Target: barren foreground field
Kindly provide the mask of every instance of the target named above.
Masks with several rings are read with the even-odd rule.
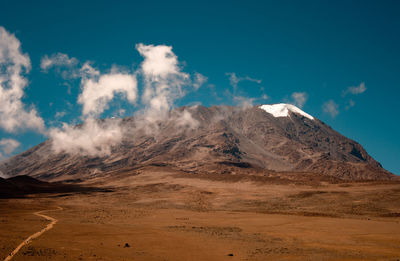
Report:
[[[4,259],[29,236],[41,230],[55,220],[54,226],[21,248],[11,260],[400,260],[400,182],[333,183],[315,180],[296,182],[292,180],[259,176],[251,177],[223,174],[218,176],[186,174],[155,167],[128,174],[93,179],[85,185],[109,187],[110,192],[97,192],[54,194],[40,194],[24,198],[0,200],[0,259]],[[52,221],[42,216],[52,217]]]

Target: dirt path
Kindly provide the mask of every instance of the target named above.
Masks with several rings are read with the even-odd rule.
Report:
[[[39,231],[31,235],[27,238],[14,249],[4,260],[4,261],[8,261],[12,259],[18,252],[21,248],[28,244],[34,239],[38,237],[44,233],[45,232],[53,228],[53,227],[57,222],[58,220],[52,217],[42,214],[41,213],[43,212],[59,210],[63,210],[62,209],[61,207],[58,207],[58,209],[52,210],[46,210],[40,211],[33,213],[35,215],[46,219],[47,220],[51,221],[46,227]]]

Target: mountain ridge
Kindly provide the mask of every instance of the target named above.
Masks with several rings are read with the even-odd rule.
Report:
[[[309,117],[288,109],[287,117],[277,117],[257,106],[247,108],[227,106],[191,106],[177,108],[169,112],[166,118],[155,123],[155,127],[144,126],[137,116],[122,119],[120,125],[124,130],[124,137],[120,145],[112,147],[109,156],[92,156],[53,152],[51,139],[9,159],[0,165],[0,171],[9,176],[27,175],[46,180],[89,179],[109,172],[141,165],[158,164],[172,166],[177,169],[193,173],[223,173],[229,164],[238,168],[259,168],[267,171],[308,172],[332,176],[346,180],[385,180],[394,178],[393,174],[386,170],[366,152],[360,144],[342,135],[318,119]],[[183,126],[175,115],[181,115],[186,112],[190,113],[193,126]],[[100,124],[107,124],[114,119],[103,119]]]

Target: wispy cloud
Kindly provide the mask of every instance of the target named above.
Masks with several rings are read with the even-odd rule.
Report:
[[[61,53],[56,53],[49,56],[45,55],[42,57],[40,66],[42,70],[47,72],[50,68],[59,67],[72,67],[76,66],[79,62],[76,58],[72,57],[70,58],[67,54]]]
[[[303,108],[308,98],[308,96],[306,92],[293,92],[291,96],[293,104],[300,108]]]
[[[351,86],[347,88],[347,89],[342,92],[343,97],[344,96],[348,94],[356,95],[364,93],[367,89],[364,82],[362,82],[357,86]]]
[[[66,114],[67,116],[67,111],[63,110],[65,111],[59,111],[55,113],[55,117],[57,120],[63,118]]]
[[[116,94],[122,94],[131,104],[135,104],[137,97],[137,83],[136,76],[127,72],[123,72],[114,67],[107,74],[102,74],[88,62],[85,62],[79,70],[79,74],[81,78],[81,93],[79,94],[77,102],[82,105],[82,115],[83,123],[78,126],[63,123],[62,128],[50,128],[49,133],[52,143],[53,150],[57,153],[62,152],[93,156],[104,156],[110,153],[112,147],[120,143],[123,136],[123,130],[120,125],[120,121],[115,119],[101,122],[95,119],[99,116],[107,109],[110,103],[114,98]]]
[[[249,77],[250,76],[238,77],[235,72],[230,72],[225,74],[230,77],[229,78],[230,84],[233,88],[234,95],[236,93],[238,86],[238,84],[242,81],[246,81],[255,82],[259,84],[262,82],[261,80]]]
[[[132,73],[121,71],[114,67],[109,73],[103,74],[90,63],[84,63],[79,70],[81,79],[81,92],[78,98],[78,103],[82,104],[82,114],[83,124],[76,126],[64,123],[62,128],[53,128],[49,131],[54,151],[93,156],[104,156],[110,153],[113,146],[120,144],[125,134],[134,132],[141,128],[145,128],[145,131],[158,131],[158,123],[168,119],[173,120],[177,126],[193,128],[197,126],[197,122],[188,110],[170,112],[176,99],[181,98],[187,91],[184,87],[192,84],[193,89],[198,88],[208,79],[199,73],[195,74],[192,83],[190,75],[181,70],[177,57],[172,51],[172,47],[163,45],[151,45],[137,44],[136,48],[144,59],[138,70]],[[127,130],[121,126],[121,119],[110,119],[102,121],[96,120],[112,102],[116,94],[122,94],[130,104],[135,105],[138,95],[136,74],[143,75],[144,91],[141,98],[143,109],[138,112],[135,118],[135,128]],[[119,108],[117,115],[126,113],[123,108]]]
[[[202,85],[208,81],[208,78],[205,76],[197,72],[194,75],[193,87],[196,92]]]
[[[328,114],[333,118],[335,118],[339,113],[339,108],[338,104],[337,104],[332,100],[328,100],[330,101],[325,102],[322,106],[323,111]]]
[[[120,120],[111,120],[102,123],[96,120],[97,119],[87,118],[81,126],[72,126],[65,124],[61,129],[57,128],[50,129],[50,136],[52,140],[52,147],[55,153],[65,152],[63,153],[77,154],[93,156],[104,156],[110,154],[112,146],[114,146],[120,143],[123,136],[123,132],[120,126]]]
[[[9,154],[10,154],[15,151],[14,150],[20,146],[20,142],[17,142],[19,141],[12,139],[8,139],[4,138],[0,140],[0,145],[1,151],[8,155]]]
[[[83,80],[88,79],[99,76],[100,74],[100,72],[92,66],[92,62],[86,61],[79,70],[79,77],[83,78]]]
[[[71,83],[66,81],[78,79],[82,76],[82,72],[79,66],[79,60],[74,57],[70,57],[66,54],[62,53],[56,53],[49,56],[45,55],[42,57],[40,66],[43,72],[47,73],[51,68],[57,73],[65,80],[64,84],[68,89],[68,93],[71,94]]]
[[[257,99],[248,97],[240,96],[234,96],[233,99],[236,105],[237,104],[239,106],[243,108],[247,108],[253,106],[254,102]]]
[[[0,26],[0,127],[6,131],[12,133],[21,130],[31,129],[38,132],[44,132],[45,128],[43,119],[38,114],[35,108],[31,105],[30,109],[26,109],[22,101],[22,97],[24,96],[24,89],[27,85],[28,82],[23,73],[29,73],[31,66],[30,59],[27,54],[22,53],[20,46],[20,42],[14,35],[7,32],[4,28]]]

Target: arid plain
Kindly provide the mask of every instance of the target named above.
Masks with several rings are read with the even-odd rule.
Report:
[[[400,181],[366,182],[345,182],[309,173],[283,173],[259,171],[248,173],[241,168],[231,167],[230,174],[196,174],[181,172],[167,167],[147,166],[89,180],[80,184],[87,187],[103,188],[102,190],[92,191],[27,195],[22,198],[0,199],[0,257],[5,258],[26,238],[46,227],[51,221],[34,214],[38,212],[58,220],[54,227],[22,247],[12,260],[396,260],[400,259]]]

